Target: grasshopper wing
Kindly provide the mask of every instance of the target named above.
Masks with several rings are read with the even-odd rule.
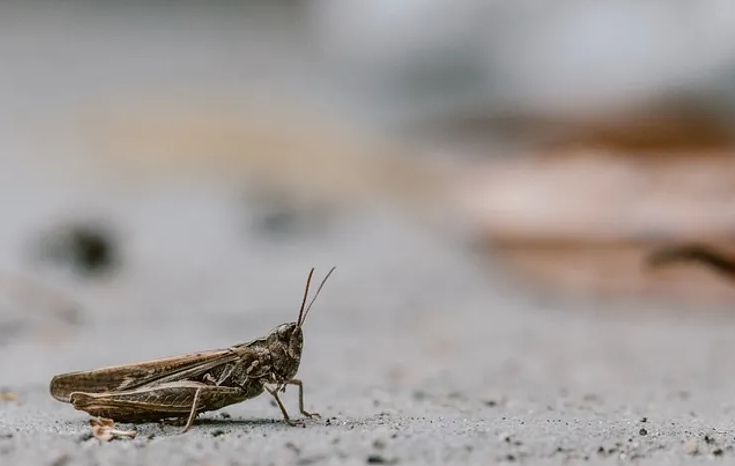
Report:
[[[238,354],[229,349],[222,349],[156,359],[144,362],[112,366],[94,370],[65,373],[53,377],[50,383],[50,394],[59,401],[68,402],[72,392],[98,393],[113,392],[133,389],[156,383],[162,383],[193,378],[201,375],[217,366],[235,361],[239,358]]]

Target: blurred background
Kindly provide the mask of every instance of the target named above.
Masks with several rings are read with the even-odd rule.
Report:
[[[248,309],[294,309],[309,266],[346,268],[342,293],[354,292],[366,309],[389,305],[394,309],[456,299],[465,281],[513,293],[564,300],[664,300],[665,306],[733,304],[735,293],[731,281],[695,264],[677,264],[654,270],[645,267],[645,256],[657,246],[687,242],[709,243],[726,252],[735,233],[735,137],[735,3],[724,1],[519,2],[476,0],[272,0],[205,2],[3,2],[0,6],[0,194],[0,266],[3,279],[3,340],[49,319],[71,324],[98,311],[125,318],[136,313],[161,326],[184,307],[236,316]]]

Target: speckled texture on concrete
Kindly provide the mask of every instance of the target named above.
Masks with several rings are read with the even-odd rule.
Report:
[[[58,323],[53,316],[30,319],[43,309],[4,308],[3,325],[16,330],[4,335],[0,361],[4,387],[19,394],[20,402],[4,402],[0,411],[0,453],[3,464],[152,464],[168,461],[184,464],[363,464],[374,460],[403,464],[483,464],[496,461],[557,464],[634,460],[641,465],[701,462],[714,455],[735,458],[733,436],[735,321],[715,314],[685,315],[674,311],[552,305],[498,285],[455,245],[396,219],[374,214],[337,220],[327,232],[305,238],[280,239],[229,232],[225,229],[177,226],[177,209],[188,209],[170,201],[167,220],[149,228],[130,218],[158,249],[128,242],[127,263],[112,278],[68,288],[82,306],[80,323]],[[88,437],[87,416],[49,397],[48,382],[55,373],[134,361],[223,346],[250,339],[295,316],[306,272],[313,263],[323,274],[332,263],[339,266],[307,321],[305,355],[299,375],[305,381],[307,409],[322,413],[322,420],[309,421],[304,429],[283,425],[278,410],[264,397],[203,416],[192,431],[180,436],[177,426],[140,425],[137,439],[103,444]],[[284,398],[291,413],[297,413],[296,391],[288,390]]]

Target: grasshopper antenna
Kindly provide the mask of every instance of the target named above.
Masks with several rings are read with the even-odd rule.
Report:
[[[311,308],[327,280],[336,268],[336,266],[330,269],[330,270],[322,281],[315,294],[305,311],[303,318],[304,319],[299,321],[302,326]]]
[[[300,308],[299,316],[297,322],[297,326],[301,326],[303,322],[303,318],[305,318],[304,311],[305,306],[308,295],[311,280],[315,269],[312,267],[308,275],[305,288],[302,304]]]

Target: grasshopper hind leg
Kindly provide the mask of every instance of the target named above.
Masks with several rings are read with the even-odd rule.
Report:
[[[249,395],[239,387],[227,387],[206,385],[198,382],[183,381],[164,384],[157,386],[127,391],[95,394],[77,392],[71,393],[70,400],[74,407],[91,415],[109,418],[119,422],[151,422],[175,419],[187,420],[186,429],[190,427],[197,415],[202,412],[216,410],[228,405],[244,401]]]
[[[184,433],[189,430],[193,423],[198,413],[197,412],[198,407],[202,388],[198,388],[194,394],[194,398],[192,402],[191,411],[184,427],[181,432]]]

